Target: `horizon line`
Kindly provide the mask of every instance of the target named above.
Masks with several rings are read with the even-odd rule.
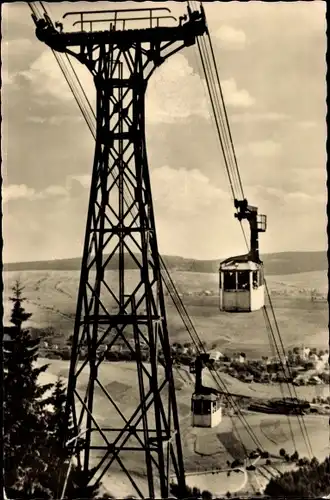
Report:
[[[64,257],[52,259],[29,260],[25,261],[26,260],[14,261],[8,261],[3,263],[3,267],[7,265],[18,264],[31,264],[51,262],[66,261],[71,260],[82,259],[82,256],[78,256],[74,257]],[[214,258],[205,258],[185,257],[177,255],[165,254],[160,254],[163,258],[169,257],[202,262],[208,261],[209,262],[222,260],[222,257]],[[321,250],[288,250],[268,252],[263,253],[262,255],[282,254],[287,253],[285,254],[292,253],[319,253],[323,252],[327,253],[328,250],[323,249]],[[131,255],[127,252],[124,252],[128,255]],[[118,253],[113,254],[118,256]]]

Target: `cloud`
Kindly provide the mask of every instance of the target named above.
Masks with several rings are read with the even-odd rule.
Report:
[[[67,196],[68,192],[66,188],[63,186],[56,185],[53,185],[49,186],[41,193],[42,197],[53,196]]]
[[[91,183],[91,175],[89,174],[83,174],[81,175],[69,176],[67,180],[67,185],[71,187],[72,181],[76,181],[81,184],[81,186],[85,188],[89,188]]]
[[[146,120],[151,123],[157,123],[161,122],[170,123],[177,121],[179,119],[187,119],[190,115],[195,115],[208,118],[208,105],[205,96],[200,76],[195,73],[185,57],[181,54],[177,54],[165,61],[163,65],[158,68],[149,81],[146,99]]]
[[[163,166],[159,168],[151,169],[150,173],[151,179],[153,200],[161,210],[164,209],[171,211],[179,212],[183,215],[188,214],[197,213],[214,204],[224,200],[229,200],[230,197],[228,193],[215,186],[210,182],[209,178],[196,169],[190,170],[183,168],[176,169],[169,166]],[[71,189],[73,182],[78,182],[84,189],[90,189],[91,175],[87,174],[68,176],[66,183],[67,189]],[[117,196],[115,192],[113,196]]]
[[[164,123],[173,123],[179,120],[186,120],[193,115],[209,120],[210,104],[205,94],[206,83],[193,69],[189,64],[185,56],[179,53],[167,59],[153,74],[148,84],[146,99],[146,121],[151,124]],[[58,125],[64,122],[77,119],[78,109],[74,112],[69,103],[76,107],[73,95],[51,51],[46,49],[31,65],[28,71],[22,71],[19,75],[24,77],[31,83],[33,91],[37,97],[46,103],[46,98],[50,96],[65,105],[65,109],[59,106],[57,115],[50,118],[34,116],[28,119],[35,123],[42,123],[42,119],[54,125]],[[228,106],[248,108],[253,105],[255,101],[247,90],[238,88],[235,80],[231,78],[222,82],[224,97]],[[95,98],[96,94],[92,77],[86,68],[71,57],[71,61],[83,88],[93,108],[95,108]]]
[[[34,189],[29,187],[24,184],[17,185],[13,184],[8,186],[3,186],[2,199],[3,197],[3,203],[7,203],[12,200],[23,199],[32,199],[35,197],[36,193]]]
[[[3,42],[2,50],[3,52],[3,56],[4,58],[8,58],[8,54],[10,51],[10,57],[14,56],[15,55],[20,55],[20,57],[23,53],[27,53],[30,52],[31,48],[32,48],[33,44],[31,40],[27,38],[19,38],[21,39],[16,39],[8,41]]]
[[[226,25],[222,25],[219,29],[214,32],[214,37],[221,42],[221,46],[231,48],[240,49],[244,47],[246,43],[246,36],[244,31],[236,29],[230,26]]]
[[[49,121],[48,120],[47,118],[38,116],[27,116],[26,119],[26,121],[31,123],[38,124],[44,124]]]
[[[249,143],[247,147],[250,152],[251,152],[253,156],[260,157],[271,157],[279,154],[281,150],[281,144],[272,140],[266,140],[264,141],[258,141]]]
[[[251,107],[255,103],[255,99],[251,96],[247,90],[243,89],[238,89],[236,81],[232,78],[222,82],[222,88],[224,96],[224,100],[226,105],[236,107],[246,107],[244,108]]]
[[[270,122],[287,121],[291,119],[287,114],[281,113],[272,112],[260,113],[245,112],[243,113],[239,113],[231,114],[230,119],[230,123],[247,123]]]
[[[317,124],[315,122],[311,121],[303,121],[299,123],[298,122],[298,126],[303,129],[307,129],[316,128],[317,126]]]
[[[31,115],[33,116],[28,116],[26,117],[26,121],[31,123],[38,124],[45,124],[50,125],[59,126],[65,123],[77,123],[83,120],[83,116],[66,115],[58,116],[51,116],[47,117],[37,116]]]
[[[5,68],[5,70],[2,70],[1,75],[1,84],[4,85],[12,85],[14,82],[14,78],[11,74],[10,76],[8,72]]]
[[[325,206],[326,200],[326,195],[321,193],[316,195],[306,191],[288,191],[284,189],[268,187],[259,185],[251,185],[246,187],[247,192],[249,192],[249,196],[269,210],[273,211],[275,205],[276,209],[285,206],[285,210],[289,210],[290,212],[303,211],[320,204]]]
[[[52,52],[50,49],[46,49],[38,58],[33,61],[28,70],[22,71],[20,74],[30,81],[33,86],[33,89],[36,95],[43,97],[50,95],[55,98],[66,103],[70,102],[74,102],[74,97]],[[92,76],[82,64],[78,63],[75,58],[68,56],[74,69],[77,74],[83,88],[87,95],[89,100],[95,102],[95,91]],[[61,59],[67,69],[69,67],[66,57],[61,56]]]
[[[58,186],[54,185],[49,186],[43,190],[38,192],[35,189],[24,184],[11,184],[7,186],[3,186],[3,193],[2,191],[3,203],[5,204],[11,201],[23,199],[31,201],[34,200],[39,200],[54,196],[67,196],[68,192],[66,188],[62,186]]]
[[[286,196],[287,196],[289,200],[291,200],[303,203],[320,203],[325,204],[325,196],[321,195],[311,195],[307,193],[303,192],[299,192],[297,191],[295,192],[287,193]]]
[[[151,179],[154,201],[160,209],[164,209],[185,215],[199,214],[199,216],[206,210],[217,205],[221,201],[230,199],[229,193],[227,193],[210,182],[209,178],[204,175],[198,169],[190,170],[183,168],[175,169],[169,166],[165,166],[151,170]]]
[[[234,209],[229,190],[225,191],[198,169],[190,170],[165,165],[151,170],[151,181],[160,253],[210,259],[234,255],[246,251],[241,232],[240,226],[234,216]],[[5,189],[6,196],[32,200],[42,200],[37,203],[27,202],[11,206],[4,219],[5,227],[5,259],[15,260],[19,261],[22,257],[18,249],[24,247],[28,249],[24,256],[24,260],[73,257],[80,254],[86,216],[90,174],[82,174],[66,178],[63,186],[49,186],[39,193],[25,185]],[[288,192],[284,189],[253,184],[244,186],[249,200],[268,216],[268,230],[261,243],[262,252],[295,249],[299,245],[304,248],[303,243],[307,226],[315,239],[310,242],[314,249],[320,248],[322,236],[325,232],[325,193],[314,196],[305,190]],[[30,221],[34,221],[34,229],[32,234]],[[20,220],[20,227],[15,225],[15,220]],[[48,205],[43,205],[47,200],[51,200]],[[47,209],[51,204],[52,210]],[[286,224],[282,225],[285,217]]]
[[[16,89],[19,85],[18,76],[22,67],[26,67],[35,48],[31,40],[24,38],[19,38],[12,40],[3,42],[1,54],[2,56],[2,71],[1,69],[2,84],[6,86],[10,85],[11,91],[14,85]]]

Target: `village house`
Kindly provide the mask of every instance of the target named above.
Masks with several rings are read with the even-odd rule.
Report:
[[[310,348],[306,347],[303,346],[299,351],[299,354],[302,360],[308,360],[308,359],[310,355]]]
[[[242,380],[243,380],[247,383],[250,383],[254,381],[254,378],[252,374],[248,373],[247,373],[243,375]]]
[[[210,358],[210,360],[217,361],[219,361],[224,358],[224,355],[219,351],[213,350],[208,353]]]
[[[270,375],[267,371],[263,371],[260,376],[260,382],[263,383],[269,383],[271,379]]]
[[[324,354],[319,357],[320,361],[321,361],[325,364],[328,364],[329,362],[329,353],[326,351]]]
[[[191,355],[196,355],[197,351],[196,346],[194,345],[190,345],[188,348],[188,354]]]
[[[245,363],[246,359],[245,353],[243,356],[243,353],[235,353],[233,356],[232,361],[238,363]]]
[[[318,376],[314,375],[309,378],[308,383],[311,385],[321,385],[322,383],[322,381]]]
[[[114,344],[116,345],[112,345],[111,350],[111,352],[122,352],[123,350],[123,345],[121,344]]]

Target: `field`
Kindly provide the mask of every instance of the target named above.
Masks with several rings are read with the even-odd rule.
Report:
[[[213,469],[225,468],[227,460],[244,457],[244,447],[248,450],[256,449],[257,445],[252,439],[239,417],[224,416],[219,426],[212,429],[191,428],[190,404],[193,387],[192,377],[185,368],[175,371],[175,375],[182,441],[188,484],[205,486],[202,488],[211,489],[212,479],[196,473]],[[299,423],[296,418],[279,415],[268,415],[253,413],[245,413],[245,420],[262,446],[272,454],[277,455],[281,447],[291,454],[296,448],[301,456],[309,456]],[[108,390],[126,418],[130,417],[138,402],[135,363],[102,363],[99,374],[101,382]],[[313,454],[323,460],[329,453],[329,441],[328,416],[309,415],[304,418]],[[95,393],[95,408],[94,417],[99,425],[117,427],[120,421],[115,412],[111,411],[112,406],[99,389]],[[224,380],[230,390],[258,395],[258,397],[280,396],[279,386],[266,386],[250,387],[226,375]],[[138,452],[130,452],[122,457],[125,465],[135,475],[135,479],[142,490],[146,487],[144,462]],[[125,482],[119,466],[114,463],[111,469],[111,476],[106,476],[105,481],[110,492],[116,496],[122,493],[129,494],[134,493]],[[230,475],[229,479],[224,472],[214,478],[215,493],[239,490],[244,481],[241,474]],[[66,379],[68,372],[68,361],[53,360],[50,365],[48,372],[43,375],[44,382],[55,381],[57,376]],[[77,391],[83,396],[88,378],[88,372],[84,368]],[[309,398],[315,388],[307,387],[297,387],[298,396]],[[248,483],[244,485],[245,490],[251,491],[255,488],[256,474],[249,474]],[[294,437],[294,444],[291,437],[289,418]],[[329,395],[329,387],[324,389],[324,396]],[[260,473],[259,482],[266,482]],[[94,444],[98,443],[97,437]]]
[[[218,303],[218,279],[217,274],[172,271],[171,276],[182,296],[182,300],[201,338],[211,344],[215,343],[221,351],[230,353],[239,349],[251,356],[258,356],[271,353],[268,336],[262,311],[236,314],[219,312]],[[324,348],[328,341],[328,302],[311,302],[311,290],[316,289],[320,294],[327,295],[327,275],[324,271],[281,276],[270,276],[267,281],[281,334],[286,348],[303,344]],[[29,326],[37,328],[53,327],[56,339],[66,338],[72,333],[80,271],[4,271],[5,295],[5,324],[7,324],[11,305],[8,299],[10,289],[15,279],[19,278],[25,287],[26,304],[29,311],[33,313]],[[166,300],[168,324],[171,342],[185,342],[190,340],[170,297],[166,296]],[[130,271],[128,287],[132,286],[137,276],[136,271]],[[109,282],[115,279],[115,271],[107,271]],[[206,296],[205,292],[211,295]]]
[[[171,275],[176,284],[188,312],[201,338],[210,344],[216,344],[222,352],[245,351],[249,357],[259,357],[263,354],[272,354],[262,311],[247,314],[221,313],[218,307],[217,274],[172,271]],[[311,302],[311,290],[315,289],[324,296],[327,292],[327,278],[325,270],[307,273],[281,276],[269,276],[268,283],[278,324],[286,348],[304,343],[309,346],[324,348],[328,342],[328,306],[326,302]],[[247,449],[257,448],[238,417],[224,417],[222,422],[216,429],[195,429],[190,426],[190,403],[195,381],[186,368],[175,370],[175,380],[180,418],[186,471],[193,474],[188,481],[197,481],[196,471],[224,467],[227,461],[242,456],[242,442]],[[54,339],[60,344],[72,333],[79,276],[79,271],[4,271],[5,293],[5,325],[9,322],[10,303],[8,299],[12,285],[17,278],[25,288],[26,309],[33,314],[29,325],[40,330],[52,327]],[[130,416],[139,399],[136,381],[136,369],[134,363],[103,363],[100,369],[100,377],[104,386],[120,406],[126,418]],[[258,439],[267,450],[276,455],[282,446],[289,452],[294,451],[287,417],[248,413],[245,417]],[[313,453],[321,459],[328,454],[328,417],[309,416],[305,418],[310,440],[313,444]],[[223,378],[229,391],[239,394],[267,398],[281,396],[280,387],[275,385],[245,384],[223,373]],[[170,297],[166,296],[167,316],[171,343],[177,341],[184,342],[190,340],[172,303]],[[104,478],[104,484],[114,496],[128,495],[132,493],[118,467]],[[95,393],[95,417],[101,425],[108,425],[115,415],[99,388]],[[146,487],[144,461],[130,452],[125,458],[125,464],[135,475],[135,479],[143,491]],[[68,361],[53,360],[45,376],[45,381],[55,381],[57,376],[67,379]],[[221,483],[220,493],[238,490],[244,479],[238,474],[229,478],[222,473],[217,484]],[[311,400],[315,395],[328,396],[328,387],[296,387],[298,396]],[[307,452],[297,419],[291,418],[291,424],[299,453],[306,456]],[[78,390],[83,395],[88,379],[88,372],[82,373]],[[244,487],[249,490],[253,489],[256,475],[252,476]],[[128,288],[132,287],[136,277],[136,271],[131,270]],[[207,477],[198,476],[206,488],[210,483]],[[115,271],[107,271],[109,281],[115,279]],[[213,385],[209,375],[205,373],[206,384]]]

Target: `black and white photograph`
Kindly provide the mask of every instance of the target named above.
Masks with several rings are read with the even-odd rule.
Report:
[[[330,498],[330,406],[327,201],[327,43],[326,2],[321,0],[280,2],[254,1],[107,1],[1,2],[1,71],[2,335],[0,365],[1,444],[2,460],[0,489],[3,500],[153,499]]]

